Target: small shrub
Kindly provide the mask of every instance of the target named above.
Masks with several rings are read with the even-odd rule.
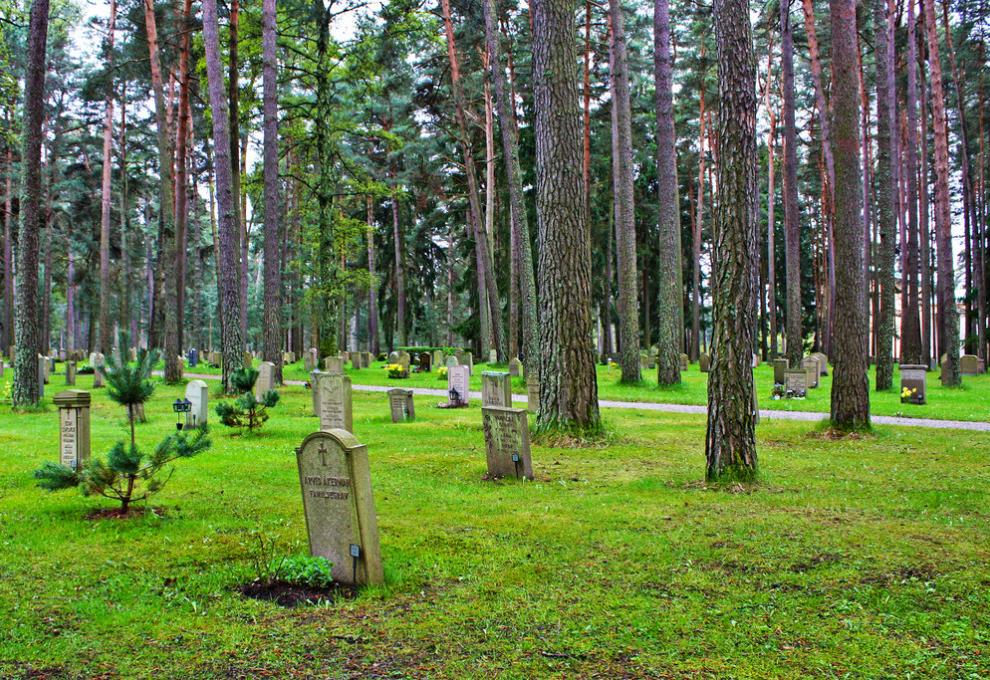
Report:
[[[217,404],[215,411],[225,426],[246,429],[250,432],[263,426],[269,417],[267,409],[274,407],[279,402],[279,395],[274,389],[264,393],[259,401],[255,396],[253,391],[259,372],[255,369],[246,367],[235,371],[231,376],[231,384],[235,391],[242,394],[231,402],[221,402]]]
[[[281,579],[294,585],[317,589],[326,589],[333,585],[333,579],[331,571],[332,565],[326,558],[319,556],[312,556],[304,554],[296,554],[279,559]]]

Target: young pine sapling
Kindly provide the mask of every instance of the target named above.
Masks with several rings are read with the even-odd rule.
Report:
[[[231,385],[235,391],[241,393],[233,402],[222,402],[218,403],[215,410],[222,423],[228,427],[245,428],[250,432],[262,426],[268,419],[267,409],[275,406],[279,400],[279,395],[275,390],[270,390],[264,393],[259,401],[255,396],[254,387],[259,374],[257,370],[249,367],[235,370],[231,376]]]

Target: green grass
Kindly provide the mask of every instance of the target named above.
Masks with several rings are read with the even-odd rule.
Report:
[[[870,436],[831,442],[812,424],[774,421],[758,428],[763,483],[751,494],[704,490],[704,420],[702,416],[607,410],[607,425],[619,435],[609,447],[567,450],[533,447],[536,482],[486,482],[480,409],[445,411],[431,408],[436,398],[417,397],[417,422],[393,425],[384,394],[354,393],[354,434],[369,447],[387,584],[335,604],[291,610],[241,597],[234,588],[252,578],[247,535],[256,529],[279,539],[286,553],[305,549],[305,527],[292,450],[318,425],[302,387],[288,387],[260,436],[239,437],[215,425],[213,450],[178,465],[169,486],[152,502],[167,509],[166,516],[94,521],[84,515],[109,503],[68,492],[51,494],[35,489],[30,471],[57,455],[57,415],[49,400],[63,379],[53,376],[44,413],[17,415],[0,406],[0,677],[94,677],[216,678],[237,677],[499,677],[978,678],[990,673],[990,435],[887,427]],[[96,390],[93,408],[93,451],[102,452],[125,434],[124,412]],[[150,423],[138,426],[138,439],[148,446],[175,428],[170,403],[182,390],[161,386],[147,409]]]

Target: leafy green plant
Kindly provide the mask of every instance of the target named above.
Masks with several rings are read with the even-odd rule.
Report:
[[[324,589],[329,587],[334,583],[331,571],[332,565],[327,559],[321,556],[313,556],[305,554],[297,554],[283,557],[279,560],[281,580],[288,582],[294,585],[318,589]]]
[[[270,418],[266,410],[273,407],[279,402],[279,395],[275,390],[270,390],[263,394],[260,401],[255,396],[253,390],[259,374],[256,369],[247,367],[235,370],[231,376],[231,385],[235,391],[242,394],[231,402],[221,402],[217,404],[215,410],[222,423],[228,427],[245,428],[250,432],[261,427]]]
[[[151,379],[152,370],[159,357],[158,351],[140,350],[136,361],[132,365],[123,360],[118,353],[107,358],[104,370],[108,398],[127,409],[132,450],[136,450],[135,433],[135,420],[137,416],[137,407],[145,403],[153,394],[155,386]]]

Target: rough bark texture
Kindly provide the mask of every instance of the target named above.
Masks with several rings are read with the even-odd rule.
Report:
[[[541,374],[538,426],[545,429],[559,427],[598,428],[599,418],[595,365],[592,346],[591,264],[590,237],[584,202],[581,172],[581,122],[573,3],[569,0],[534,0],[532,7],[534,40],[533,59],[539,258],[538,279],[539,283]]]
[[[231,373],[243,365],[244,343],[240,330],[239,259],[235,215],[238,209],[233,195],[227,103],[224,93],[224,79],[222,75],[216,0],[203,0],[203,37],[206,59],[209,100],[213,112],[214,166],[216,181],[216,200],[218,208],[218,237],[219,301],[221,320],[221,345],[223,361],[223,380],[225,391],[232,392]]]
[[[700,343],[701,327],[700,323],[701,307],[701,278],[700,267],[702,235],[704,216],[706,142],[706,118],[704,85],[702,81],[699,102],[699,155],[697,193],[697,199],[695,205],[695,219],[692,231],[692,322],[691,342],[688,350],[692,361],[698,360],[700,352]]]
[[[112,340],[110,316],[110,242],[112,158],[113,116],[113,57],[116,16],[116,0],[111,0],[110,4],[105,49],[107,69],[110,74],[105,101],[105,115],[104,120],[101,189],[100,265],[100,289],[98,323],[99,327],[98,343],[96,351],[106,353],[112,349]]]
[[[13,359],[15,368],[12,397],[14,407],[24,407],[38,404],[40,392],[37,356],[40,350],[38,307],[38,258],[39,236],[43,223],[41,164],[42,124],[44,115],[47,31],[49,16],[49,0],[35,0],[31,6],[27,47],[24,98],[24,115],[22,129],[22,167],[19,234],[17,252],[15,330],[16,355]]]
[[[906,118],[906,142],[904,152],[904,166],[906,178],[907,238],[904,246],[906,250],[904,281],[907,303],[902,312],[901,363],[917,364],[928,363],[923,354],[918,302],[919,293],[918,280],[919,263],[918,248],[920,237],[918,211],[917,147],[918,143],[918,130],[917,107],[918,96],[917,71],[917,24],[914,0],[907,0],[907,13],[906,89],[905,96]]]
[[[637,294],[638,283],[632,142],[628,60],[623,11],[620,0],[609,0],[611,69],[610,74],[610,87],[612,95],[613,147],[612,163],[616,222],[621,356],[621,381],[625,383],[638,383],[641,379],[640,364],[639,311]]]
[[[780,18],[782,34],[781,52],[784,141],[783,174],[783,191],[785,255],[786,318],[785,351],[790,366],[795,369],[800,363],[803,353],[801,295],[800,230],[797,185],[797,163],[793,51],[793,37],[790,20],[789,0],[782,0],[780,7]]]
[[[681,350],[681,318],[683,287],[681,255],[681,231],[678,195],[672,86],[673,88],[669,0],[654,0],[654,60],[658,179],[659,232],[658,311],[658,340],[657,377],[659,385],[673,385],[681,382],[679,355]]]
[[[12,224],[13,218],[12,202],[14,165],[12,148],[8,147],[6,155],[6,167],[4,213],[4,244],[3,249],[4,271],[4,300],[5,306],[3,326],[3,343],[1,351],[6,352],[10,346],[14,344],[14,311],[15,307],[14,282],[13,237],[14,229]],[[14,357],[10,356],[8,360],[13,363]]]
[[[955,304],[955,287],[951,227],[948,144],[948,134],[943,81],[933,0],[924,0],[924,9],[927,38],[934,134],[935,166],[935,217],[937,264],[937,290],[941,345],[940,350],[946,357],[947,363],[941,373],[942,385],[955,386],[961,384],[959,369],[959,319]]]
[[[832,358],[834,366],[831,399],[831,420],[834,427],[844,430],[869,428],[869,387],[867,373],[867,353],[868,323],[863,270],[862,209],[863,204],[859,154],[860,134],[855,0],[831,0],[833,111],[832,141],[835,163],[835,228],[836,258],[844,265],[837,269],[834,343],[832,349]]]
[[[247,343],[247,257],[248,245],[246,235],[245,217],[237,206],[242,193],[241,169],[242,165],[241,152],[239,105],[239,0],[231,0],[229,11],[228,49],[229,59],[227,84],[231,167],[232,177],[232,190],[235,207],[234,213],[235,229],[237,235],[239,296],[240,302],[240,332],[245,344]]]
[[[756,68],[748,0],[716,0],[714,10],[718,65],[719,93],[717,145],[718,164],[717,181],[719,189],[713,227],[712,306],[713,326],[711,367],[708,380],[708,416],[706,440],[707,480],[754,480],[757,470],[755,431],[756,420],[752,358],[756,325],[758,253],[756,138]]]
[[[370,194],[366,199],[367,215],[366,247],[368,262],[368,271],[371,284],[368,291],[368,325],[369,351],[376,356],[379,352],[379,326],[378,303],[377,296],[378,288],[376,261],[374,206],[373,198]]]
[[[282,383],[281,322],[281,280],[279,243],[281,230],[279,204],[277,82],[276,25],[276,0],[263,0],[262,33],[263,69],[263,117],[264,137],[263,141],[264,179],[264,296],[263,355],[265,360],[275,364],[275,382]]]
[[[394,279],[397,309],[396,325],[398,330],[399,346],[407,345],[406,303],[405,282],[403,257],[404,249],[404,238],[401,227],[398,201],[397,197],[393,196],[391,202],[392,227],[393,237],[395,274]]]
[[[189,96],[190,82],[190,32],[191,0],[184,0],[182,15],[183,32],[180,41],[179,64],[179,99],[176,132],[176,156],[175,160],[176,176],[175,191],[176,239],[175,277],[178,348],[181,353],[185,346],[184,338],[187,267],[187,227],[189,211],[188,176],[187,152],[191,119]]]

